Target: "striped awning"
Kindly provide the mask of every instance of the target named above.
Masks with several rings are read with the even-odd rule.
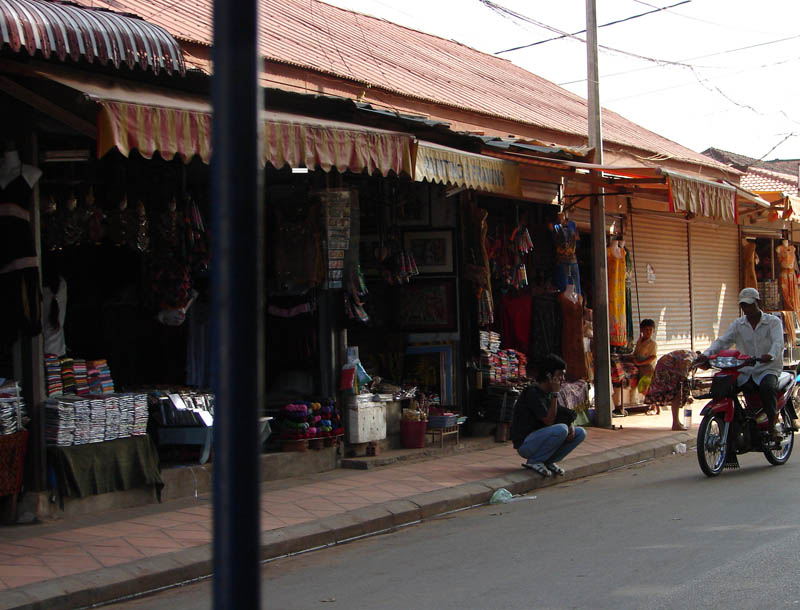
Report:
[[[433,143],[420,141],[418,145],[414,176],[416,181],[426,181],[490,192],[514,196],[521,196],[520,173],[518,164],[488,156],[467,152]]]
[[[736,188],[729,184],[714,182],[668,170],[661,169],[661,173],[668,177],[670,211],[677,212],[686,212],[701,216],[733,222],[737,222]]]
[[[96,136],[98,157],[115,148],[127,157],[133,149],[146,158],[151,158],[157,151],[165,160],[178,156],[187,162],[197,155],[204,163],[210,163],[212,114],[208,99],[202,96],[114,79],[75,73],[66,74],[55,70],[38,68],[36,74],[81,92],[99,105]],[[262,113],[263,143],[262,164],[268,163],[279,169],[287,166],[301,168],[331,170],[388,174],[392,172],[412,175],[412,135],[353,124],[266,110]]]
[[[149,159],[157,152],[165,159],[172,159],[177,155],[187,163],[196,155],[207,165],[211,160],[211,113],[183,108],[168,107],[126,103],[108,100],[98,100],[100,107],[98,118],[97,145],[98,157],[102,157],[114,147],[127,157],[133,149],[142,156]]]
[[[341,172],[348,170],[359,173],[365,171],[371,174],[378,171],[385,176],[392,172],[398,175],[402,172],[412,176],[411,147],[414,137],[409,134],[314,118],[275,112],[268,112],[264,121],[264,160],[277,168],[288,166],[313,168],[318,167],[327,172],[334,168]]]
[[[279,112],[263,112],[262,126],[264,130],[262,163],[271,165],[279,169],[285,167],[331,170],[374,173],[378,171],[385,176],[391,172],[411,174],[411,135]],[[148,159],[156,152],[167,159],[178,155],[186,161],[197,155],[205,163],[210,163],[212,113],[185,108],[157,106],[101,100],[98,122],[98,155],[102,156],[114,147],[127,157],[132,149]]]
[[[47,60],[54,54],[63,62],[68,56],[74,63],[82,59],[90,63],[111,64],[117,68],[125,64],[131,69],[137,67],[158,74],[163,71],[169,74],[185,74],[185,65],[180,45],[165,29],[136,17],[99,9],[85,8],[70,4],[39,0],[0,0],[0,48],[7,46],[17,53],[24,48],[32,57],[38,52]]]

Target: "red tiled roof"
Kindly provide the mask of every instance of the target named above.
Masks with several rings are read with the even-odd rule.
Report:
[[[746,190],[755,191],[773,191],[794,194],[798,194],[798,180],[797,176],[787,174],[783,174],[760,168],[750,167],[745,175],[740,178],[740,186]]]
[[[744,171],[748,168],[753,167],[765,169],[778,173],[792,176],[797,175],[800,170],[800,159],[777,159],[764,161],[712,147],[701,152],[703,154],[723,163]]]
[[[260,51],[267,59],[325,73],[413,98],[572,135],[584,136],[587,132],[587,102],[582,98],[504,59],[483,53],[456,42],[427,34],[379,19],[335,7],[316,0],[261,0]],[[212,0],[75,0],[84,5],[102,6],[134,13],[165,28],[177,38],[209,45],[212,41]],[[603,110],[603,134],[605,142],[645,151],[654,163],[674,159],[720,168],[726,166],[654,133],[613,112]]]

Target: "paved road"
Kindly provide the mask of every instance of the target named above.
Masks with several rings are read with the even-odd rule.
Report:
[[[537,491],[535,495],[504,505],[482,507],[445,516],[401,531],[270,563],[263,567],[262,608],[289,610],[349,610],[591,608],[637,609],[718,608],[800,608],[800,581],[796,578],[800,545],[800,455],[781,467],[769,466],[762,455],[741,456],[742,468],[709,480],[699,472],[695,453],[690,452]],[[210,583],[204,581],[149,597],[117,604],[106,608],[192,610],[210,609]]]

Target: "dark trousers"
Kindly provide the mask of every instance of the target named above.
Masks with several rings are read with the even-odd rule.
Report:
[[[756,384],[751,377],[746,383],[741,386],[741,391],[751,393],[757,391],[761,400],[762,405],[770,421],[775,421],[777,402],[776,390],[777,390],[778,377],[773,374],[767,374],[762,380],[760,384]]]

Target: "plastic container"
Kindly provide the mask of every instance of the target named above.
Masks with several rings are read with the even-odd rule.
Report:
[[[353,443],[362,443],[386,439],[386,407],[384,402],[357,401],[356,404],[348,406],[347,423],[348,442]]]
[[[687,428],[691,427],[692,423],[692,411],[691,407],[688,407],[684,408],[684,424]]]
[[[424,448],[425,444],[427,427],[427,421],[401,420],[401,441],[404,448]]]
[[[458,415],[431,415],[428,419],[428,426],[432,428],[442,428],[457,425],[458,421]]]

